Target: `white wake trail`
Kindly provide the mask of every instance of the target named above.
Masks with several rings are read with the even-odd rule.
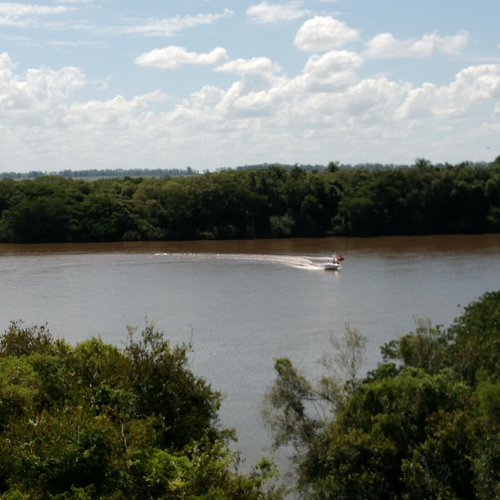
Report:
[[[153,255],[167,257],[173,260],[204,260],[209,259],[254,262],[258,262],[281,265],[303,270],[321,270],[323,265],[330,258],[326,257],[294,256],[288,255],[264,254],[239,254],[219,253],[215,254],[205,253],[170,253],[158,252]]]

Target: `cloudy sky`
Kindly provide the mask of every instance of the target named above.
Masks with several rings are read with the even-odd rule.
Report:
[[[421,156],[434,162],[489,161],[500,155],[500,0],[282,0],[278,1],[212,0],[41,0],[34,2],[0,2],[0,171],[15,171],[102,168],[182,168],[188,166],[201,170],[266,162],[326,164],[330,161],[349,162],[411,163]]]

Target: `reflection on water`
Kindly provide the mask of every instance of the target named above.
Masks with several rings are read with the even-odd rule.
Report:
[[[126,325],[143,326],[146,317],[152,320],[176,342],[193,342],[192,368],[226,395],[221,415],[223,424],[237,428],[240,440],[238,446],[250,463],[269,450],[269,440],[262,426],[259,409],[264,392],[272,382],[274,359],[284,356],[291,358],[298,366],[314,376],[321,374],[317,361],[328,346],[330,332],[341,332],[348,321],[368,337],[367,369],[377,364],[380,344],[414,328],[414,318],[429,317],[436,323],[448,324],[462,311],[459,307],[500,286],[500,235],[396,238],[350,239],[339,238],[213,242],[161,242],[71,245],[0,245],[0,329],[4,331],[10,320],[22,318],[28,323],[48,323],[53,333],[74,342],[97,335],[118,345],[126,339]],[[334,252],[344,255],[346,259],[340,272],[322,272],[322,265]]]

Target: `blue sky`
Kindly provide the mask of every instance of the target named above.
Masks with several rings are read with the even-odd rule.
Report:
[[[434,162],[491,161],[500,153],[500,0],[419,0],[317,0],[313,1],[145,0],[40,0],[36,2],[0,2],[0,171],[15,171],[102,168],[182,168],[188,166],[201,170],[267,162],[318,164],[375,162],[388,163],[411,163],[421,156]]]

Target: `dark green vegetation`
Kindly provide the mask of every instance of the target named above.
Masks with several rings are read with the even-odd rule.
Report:
[[[237,472],[237,457],[227,448],[231,433],[216,426],[220,395],[188,369],[188,346],[174,347],[150,324],[139,334],[131,331],[127,345],[122,350],[94,338],[73,346],[53,338],[45,327],[26,327],[21,323],[13,323],[0,339],[0,496],[13,499],[167,498],[242,499],[283,499],[283,491],[268,486],[274,468],[264,460],[250,475]],[[365,499],[475,498],[489,500],[500,496],[500,292],[491,292],[475,302],[447,329],[421,321],[415,331],[383,346],[383,362],[363,379],[357,377],[362,364],[365,340],[349,325],[342,340],[332,338],[333,354],[321,361],[331,372],[314,385],[299,373],[288,359],[276,360],[277,380],[266,397],[265,418],[273,430],[277,445],[293,444],[300,498]]]
[[[447,329],[432,326],[429,321],[421,321],[415,331],[383,346],[382,351],[384,361],[361,381],[357,376],[363,353],[363,338],[349,326],[342,341],[334,341],[334,356],[323,361],[335,371],[314,385],[295,369],[289,360],[281,359],[276,362],[277,380],[267,396],[265,416],[274,432],[277,445],[292,444],[295,450],[294,456],[303,497],[330,499],[467,499],[476,498],[489,500],[500,496],[500,292],[492,292],[468,306],[463,314]]]
[[[473,233],[500,232],[500,156],[489,166],[464,165],[436,167],[421,159],[413,167],[377,170],[340,168],[333,163],[322,172],[307,171],[297,167],[289,170],[276,166],[263,169],[221,172],[177,178],[139,178],[105,179],[94,181],[75,180],[59,177],[43,177],[30,181],[0,180],[0,241],[26,243],[141,240],[232,239],[337,235],[356,236]]]
[[[187,498],[234,499],[278,498],[278,493],[262,490],[271,472],[271,466],[264,462],[250,475],[237,473],[237,459],[227,446],[229,433],[216,427],[220,396],[202,379],[194,376],[187,366],[188,346],[172,347],[153,326],[148,325],[140,335],[131,333],[127,347],[120,350],[97,339],[88,340],[74,347],[53,338],[46,328],[26,327],[19,323],[13,323],[0,339],[0,492],[2,498],[21,499],[72,498],[79,499],[102,498],[126,499]]]

